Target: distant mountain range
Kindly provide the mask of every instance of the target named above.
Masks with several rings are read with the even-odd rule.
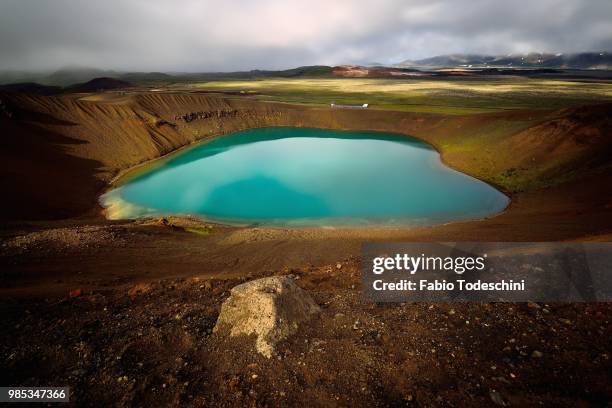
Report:
[[[156,86],[177,83],[233,79],[280,78],[362,77],[379,78],[436,77],[464,75],[535,75],[596,76],[609,78],[612,74],[612,52],[590,52],[573,54],[548,54],[538,53],[505,55],[501,56],[462,54],[445,55],[414,61],[407,60],[395,65],[374,65],[305,66],[284,70],[256,70],[232,72],[173,73],[153,72],[125,72],[92,68],[68,67],[52,72],[5,71],[0,71],[0,90],[12,92],[27,92],[42,94],[51,94],[65,91],[69,92],[118,88],[134,85]],[[584,70],[579,73],[571,70]],[[102,79],[90,83],[94,79]]]
[[[132,86],[132,84],[128,82],[121,80],[113,78],[103,77],[99,77],[91,80],[84,83],[72,85],[66,88],[66,91],[71,92],[95,92],[105,90],[110,90],[127,88]]]
[[[399,67],[418,67],[437,68],[450,67],[454,68],[458,67],[477,68],[487,67],[522,68],[545,68],[568,69],[612,69],[612,53],[608,52],[583,52],[585,53],[566,54],[560,53],[556,54],[544,53],[497,55],[461,54],[443,55],[414,61],[407,60],[395,65]]]
[[[226,79],[244,79],[264,77],[309,77],[328,76],[332,74],[334,67],[314,65],[276,71],[272,70],[256,70],[233,72],[174,73],[150,72],[123,72],[111,70],[104,70],[93,68],[69,67],[52,72],[0,71],[0,85],[22,83],[36,83],[44,85],[65,87],[86,82],[96,78],[112,78],[132,83],[150,83],[161,82],[166,83],[174,81],[200,81]]]

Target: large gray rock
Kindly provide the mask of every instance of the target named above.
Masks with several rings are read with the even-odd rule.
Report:
[[[268,358],[273,354],[276,343],[285,339],[296,331],[300,324],[309,320],[314,314],[318,313],[320,309],[309,295],[295,284],[294,280],[286,276],[276,276],[251,281],[237,286],[231,289],[230,296],[223,304],[214,331],[229,330],[230,337],[256,334],[256,350]]]

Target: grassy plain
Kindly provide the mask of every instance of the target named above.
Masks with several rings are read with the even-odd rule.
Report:
[[[327,105],[332,102],[339,104],[356,104],[369,103],[372,109],[380,109],[451,114],[464,114],[523,109],[553,109],[606,101],[612,101],[612,81],[578,81],[547,79],[534,79],[522,77],[486,77],[488,78],[422,79],[378,79],[366,78],[268,79],[212,81],[188,84],[192,88],[209,91],[240,93],[262,100],[321,105]]]

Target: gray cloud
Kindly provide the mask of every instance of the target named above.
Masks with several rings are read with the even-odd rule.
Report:
[[[68,65],[78,65],[126,70],[203,71],[263,68],[275,69],[314,64],[331,64],[372,61],[387,63],[451,53],[486,53],[499,54],[536,51],[569,52],[612,49],[612,2],[608,0],[564,0],[510,1],[478,0],[380,0],[376,1],[322,0],[249,1],[245,0],[214,1],[128,0],[81,1],[75,0],[1,0],[0,5],[0,69],[51,69]]]

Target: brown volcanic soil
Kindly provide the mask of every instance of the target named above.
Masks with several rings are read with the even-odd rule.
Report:
[[[1,334],[0,369],[3,384],[36,385],[72,385],[79,405],[297,405],[478,405],[581,405],[610,401],[610,305],[443,305],[415,304],[380,306],[360,303],[357,269],[361,244],[366,241],[450,241],[611,240],[612,228],[610,105],[551,111],[455,116],[376,111],[335,110],[232,99],[200,94],[108,93],[51,97],[0,94],[2,220],[0,255],[2,314],[7,329]],[[447,164],[498,186],[512,195],[512,203],[505,213],[490,219],[411,229],[279,229],[209,225],[188,218],[111,222],[103,218],[95,200],[118,173],[198,140],[241,129],[281,125],[392,131],[417,136],[437,146]],[[319,319],[280,347],[281,360],[266,360],[253,353],[249,340],[236,343],[208,335],[229,288],[248,278],[288,273],[300,276],[298,283],[310,292],[325,310]],[[188,233],[190,227],[205,234]]]
[[[417,303],[378,305],[360,301],[358,264],[353,258],[333,264],[278,271],[263,271],[240,278],[204,279],[197,277],[154,281],[121,288],[86,291],[78,297],[49,300],[15,300],[3,302],[2,313],[5,328],[0,335],[0,383],[26,386],[70,385],[74,405],[111,406],[364,406],[580,406],[604,406],[612,397],[612,364],[610,358],[610,304],[435,304]],[[227,298],[229,289],[245,280],[275,273],[290,273],[299,278],[296,282],[310,293],[322,308],[321,314],[276,348],[279,355],[268,360],[255,352],[253,338],[228,339],[212,332],[222,301]]]

